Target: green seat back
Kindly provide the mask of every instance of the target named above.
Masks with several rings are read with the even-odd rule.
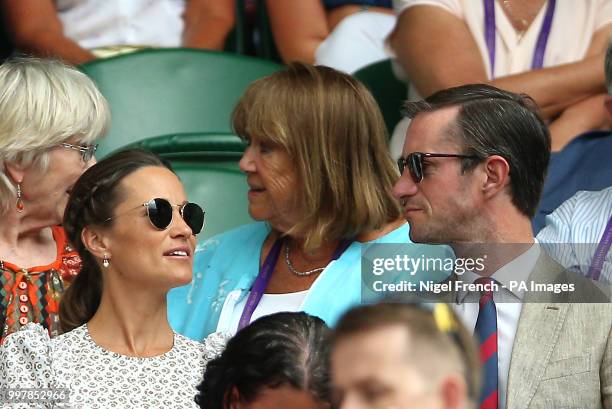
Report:
[[[82,65],[81,69],[97,83],[102,93],[109,101],[112,114],[112,125],[106,137],[100,142],[99,157],[118,148],[143,139],[161,134],[195,132],[231,132],[230,117],[235,104],[251,82],[280,70],[282,66],[265,60],[229,53],[187,49],[148,49],[124,55],[97,60]]]
[[[171,160],[178,158],[182,159],[191,158],[206,162],[208,166],[224,167],[232,169],[238,169],[238,163],[247,144],[234,134],[226,133],[184,133],[182,134],[175,134],[163,135],[138,141],[119,149],[134,147],[140,147],[154,152],[166,159]]]
[[[185,188],[189,201],[200,204],[206,213],[204,229],[198,237],[199,243],[212,236],[253,221],[248,214],[248,200],[247,196],[248,188],[245,175],[238,170],[212,166],[201,160],[190,158],[183,159],[175,158],[170,160],[174,170],[181,180]]]
[[[403,103],[407,97],[407,84],[396,79],[391,66],[391,60],[386,60],[369,65],[363,68],[354,73],[354,76],[367,86],[373,95],[381,110],[389,135],[391,135],[395,126],[401,118],[401,108]]]

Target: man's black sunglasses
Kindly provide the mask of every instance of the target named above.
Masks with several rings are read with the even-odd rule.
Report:
[[[118,215],[106,219],[105,222],[112,220],[127,213],[142,207],[146,208],[148,218],[153,226],[161,230],[167,229],[172,222],[173,214],[173,207],[178,207],[180,215],[192,231],[194,235],[198,234],[202,229],[204,222],[205,212],[198,204],[187,202],[181,205],[172,205],[167,199],[159,198],[154,198],[145,203]]]
[[[424,165],[423,158],[440,157],[451,157],[469,159],[478,159],[478,157],[473,155],[454,154],[438,153],[432,153],[414,152],[405,157],[400,157],[397,162],[400,173],[401,176],[407,166],[414,183],[420,183],[424,177]]]

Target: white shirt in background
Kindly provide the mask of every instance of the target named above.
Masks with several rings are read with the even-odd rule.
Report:
[[[126,45],[165,47],[180,47],[184,25],[183,16],[186,0],[55,0],[58,15],[63,24],[64,34],[84,48],[89,49],[112,46]]]

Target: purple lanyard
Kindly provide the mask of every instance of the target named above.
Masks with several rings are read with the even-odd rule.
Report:
[[[544,56],[551,28],[556,4],[556,0],[548,0],[548,5],[542,26],[537,40],[532,62],[532,70],[541,69],[543,65]],[[485,28],[485,39],[488,51],[491,70],[491,79],[495,78],[496,35],[495,8],[495,0],[484,0]]]
[[[283,243],[283,239],[279,238],[275,242],[267,256],[252,287],[238,325],[239,330],[243,328],[249,324],[252,316],[266,289],[278,260]],[[353,240],[342,240],[334,252],[330,262],[338,259],[348,247],[352,244]]]
[[[599,280],[600,275],[603,264],[606,256],[612,244],[612,215],[607,224],[605,229],[601,240],[595,252],[592,263],[590,267],[588,272],[587,277],[592,279],[596,281]]]

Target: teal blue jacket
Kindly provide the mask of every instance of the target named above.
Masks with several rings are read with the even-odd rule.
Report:
[[[237,289],[242,291],[241,297],[246,297],[258,273],[262,246],[270,231],[270,226],[263,222],[259,222],[243,226],[211,238],[198,247],[195,255],[193,280],[191,284],[171,290],[168,295],[168,315],[170,323],[174,330],[195,340],[201,340],[216,330],[221,312],[228,294]],[[330,264],[312,285],[303,303],[303,310],[324,320],[331,327],[347,309],[360,303],[362,294],[361,259],[363,247],[376,243],[410,243],[407,223],[376,240],[365,243],[353,242],[338,260]]]

